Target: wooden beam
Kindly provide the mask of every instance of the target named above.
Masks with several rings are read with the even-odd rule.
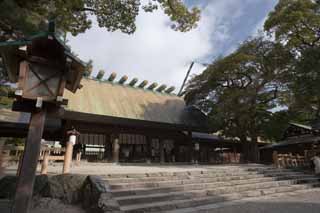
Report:
[[[98,115],[94,114],[69,111],[62,108],[60,108],[59,113],[60,114],[56,116],[61,116],[63,119],[72,121],[90,123],[100,124],[113,125],[118,127],[139,128],[146,128],[150,129],[150,128],[159,130],[172,131],[194,131],[209,132],[209,129],[204,129],[203,127],[195,126],[190,126],[182,124],[176,124],[157,122],[153,121],[141,120],[131,119],[118,117]]]
[[[41,142],[45,121],[46,115],[46,111],[44,108],[43,110],[36,112],[31,113],[31,118],[29,126],[29,130],[26,142],[25,149],[22,160],[20,173],[18,179],[15,197],[13,201],[12,209],[11,213],[28,213],[32,199],[33,189],[36,172],[37,165],[40,151]]]

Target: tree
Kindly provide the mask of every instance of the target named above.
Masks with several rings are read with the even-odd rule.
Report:
[[[18,36],[21,34],[30,34],[41,29],[45,26],[45,21],[49,18],[55,18],[58,28],[64,32],[69,32],[75,35],[84,32],[92,26],[92,17],[96,18],[99,27],[103,27],[110,31],[120,30],[124,33],[131,34],[136,30],[135,20],[139,12],[142,0],[54,0],[35,0],[31,1],[19,0],[0,0],[0,37],[4,40],[14,36]],[[142,7],[146,12],[151,12],[159,8],[163,9],[165,13],[169,16],[172,22],[172,29],[184,32],[188,31],[195,27],[200,18],[200,11],[197,7],[190,10],[184,5],[182,0],[150,0]]]
[[[320,116],[320,62],[320,0],[280,0],[275,9],[275,10],[270,13],[268,18],[265,23],[264,27],[270,34],[275,36],[276,41],[280,43],[290,50],[295,56],[291,72],[292,81],[290,88],[292,92],[292,96],[290,99],[290,107],[297,111],[303,111],[307,113],[312,114],[316,117]]]
[[[258,157],[253,154],[258,152],[256,144],[258,137],[266,136],[264,130],[266,125],[270,122],[272,114],[271,110],[278,106],[282,101],[281,96],[287,92],[286,81],[286,76],[290,68],[288,63],[291,59],[291,54],[286,51],[281,45],[265,39],[261,36],[250,40],[241,45],[233,54],[215,61],[201,74],[193,78],[187,86],[185,100],[190,104],[194,104],[208,113],[214,131],[219,131],[224,135],[229,137],[238,138],[247,145],[245,156],[248,161],[256,161]]]

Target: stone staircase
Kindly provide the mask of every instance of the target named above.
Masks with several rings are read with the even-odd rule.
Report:
[[[284,169],[277,169],[270,167],[263,166],[251,167],[231,167],[233,166],[213,169],[206,169],[199,171],[169,172],[164,172],[141,174],[118,174],[103,176],[110,188],[112,196],[119,203],[121,211],[129,213],[152,212],[210,212],[210,210],[220,204],[228,202],[234,202],[248,198],[255,197],[264,197],[272,195],[311,190],[320,186],[320,177],[294,170]]]

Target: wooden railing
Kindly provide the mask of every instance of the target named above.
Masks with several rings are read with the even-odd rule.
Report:
[[[39,158],[39,162],[41,162],[41,174],[46,174],[47,172],[48,166],[50,161],[64,161],[65,157],[65,148],[58,148],[52,147],[42,146],[40,151]],[[2,146],[1,150],[2,156],[2,165],[6,165],[10,162],[12,162],[19,163],[17,171],[18,174],[19,172],[20,162],[22,158],[24,150],[24,146]],[[76,160],[76,164],[80,164],[79,163],[81,159],[81,154],[77,152]]]
[[[278,154],[277,150],[276,152],[275,150],[273,153],[273,161],[274,165],[278,168],[289,168],[300,167],[304,167],[309,166],[310,162],[310,160],[306,151],[304,156],[297,154],[287,153],[289,154]]]

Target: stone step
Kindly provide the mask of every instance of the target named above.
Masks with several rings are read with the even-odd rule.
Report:
[[[202,197],[185,199],[181,200],[175,200],[159,202],[153,202],[149,203],[121,206],[121,210],[128,213],[156,212],[160,212],[174,210],[170,212],[177,212],[177,209],[184,208],[188,208],[195,207],[223,202],[233,200],[237,200],[242,199],[246,197],[253,197],[261,196],[274,193],[282,193],[311,188],[319,185],[311,184],[306,184],[304,185],[291,185],[268,187],[258,190],[257,189],[240,192],[221,195],[210,195]]]
[[[251,197],[245,197],[241,199],[231,199],[237,197],[237,195],[230,195],[230,199],[226,198],[226,200],[222,202],[213,203],[211,204],[198,206],[194,207],[182,208],[173,210],[165,211],[160,211],[163,213],[209,213],[214,212],[215,209],[227,206],[231,206],[243,203],[254,200],[257,200],[263,198],[268,199],[266,198],[271,198],[284,196],[289,195],[295,195],[300,193],[313,192],[320,192],[320,191],[319,187],[314,188],[313,186],[307,186],[300,188],[296,188],[296,190],[291,190],[291,188],[288,189],[287,187],[278,188],[279,193],[274,190],[270,191],[273,193],[265,194],[264,195],[264,190],[259,194],[253,198]],[[228,197],[228,194],[224,196]]]
[[[132,183],[137,184],[142,182],[145,183],[164,182],[182,180],[186,180],[200,178],[214,178],[236,176],[242,176],[247,177],[248,175],[273,176],[278,174],[282,175],[283,174],[287,174],[298,175],[302,173],[296,172],[285,172],[287,173],[282,172],[264,173],[266,174],[254,172],[242,172],[240,173],[225,173],[227,174],[221,173],[207,173],[195,175],[186,175],[162,177],[154,177],[134,178],[114,179],[103,178],[111,185],[119,185],[127,187],[129,185],[125,185]]]
[[[171,180],[167,181],[166,180],[156,181],[143,181],[128,183],[117,184],[113,184],[109,182],[111,189],[124,189],[145,188],[151,188],[166,187],[178,185],[183,185],[197,183],[203,183],[218,182],[232,180],[243,180],[255,178],[265,177],[264,175],[258,174],[244,174],[239,176],[235,176],[229,175],[231,176],[215,177],[196,177],[198,178],[192,177],[184,178],[175,180]]]
[[[251,182],[245,182],[241,183],[237,182],[233,182],[229,183],[225,185],[221,184],[215,186],[205,187],[204,189],[196,190],[190,190],[171,192],[167,192],[151,194],[141,195],[137,195],[121,197],[116,197],[116,199],[120,205],[129,205],[141,203],[146,203],[164,201],[177,200],[186,199],[190,199],[198,197],[218,195],[243,191],[257,189],[261,189],[265,188],[296,184],[303,183],[317,183],[319,179],[299,180],[275,181],[266,178],[263,180],[256,179]]]
[[[217,170],[211,171],[205,171],[207,170],[201,171],[195,171],[175,172],[161,172],[153,173],[133,174],[116,174],[106,175],[102,176],[105,180],[118,182],[133,182],[137,180],[156,179],[156,180],[160,178],[161,179],[165,178],[167,179],[172,177],[175,178],[193,176],[212,175],[214,174],[218,176],[223,176],[227,174],[238,173],[242,172],[243,173],[248,173],[248,171],[244,169],[240,169],[238,170],[234,170],[228,171],[230,170],[221,171]],[[256,171],[252,171],[253,174]]]
[[[229,173],[244,172],[248,172],[248,168],[244,167],[245,168],[233,167],[235,168],[230,167],[232,168],[217,168],[213,169],[193,170],[186,171],[172,172],[161,172],[141,173],[136,173],[116,174],[112,174],[104,175],[103,177],[109,180],[113,179],[117,179],[136,178],[157,177],[161,177],[190,175],[202,174],[211,173]],[[269,169],[269,167],[264,167],[260,168],[260,167],[255,169],[251,168],[251,169],[254,173],[258,168],[263,169],[261,168]],[[272,168],[271,166],[270,169]]]
[[[113,195],[117,197],[120,196],[125,196],[138,195],[158,193],[172,192],[186,190],[198,190],[210,187],[236,185],[248,183],[262,180],[264,180],[260,178],[270,178],[270,180],[286,180],[299,179],[303,179],[314,178],[310,175],[288,175],[279,173],[279,174],[272,176],[265,177],[263,176],[255,175],[240,177],[233,177],[231,176],[227,177],[223,177],[219,179],[208,179],[208,182],[202,182],[198,181],[192,182],[187,182],[185,181],[182,185],[182,182],[178,182],[179,184],[174,183],[176,182],[168,182],[156,183],[148,184],[150,183],[135,185],[133,183],[132,187],[128,186],[124,188],[120,186],[120,189],[114,186],[111,186]],[[139,188],[136,186],[140,186]]]
[[[206,189],[194,190],[189,190],[179,191],[179,190],[172,192],[153,193],[149,194],[135,195],[116,197],[115,199],[119,202],[120,205],[127,205],[141,203],[145,203],[157,201],[174,200],[184,198],[189,198],[202,196],[206,196],[210,188],[206,187],[204,188]],[[233,182],[223,182],[218,184],[210,186],[211,187],[216,187],[214,188],[221,187],[234,186],[238,184],[242,184],[238,182],[237,183]],[[250,184],[264,182],[272,181],[272,178],[265,178],[261,179],[252,179],[252,181],[250,181],[244,180],[246,184]]]

